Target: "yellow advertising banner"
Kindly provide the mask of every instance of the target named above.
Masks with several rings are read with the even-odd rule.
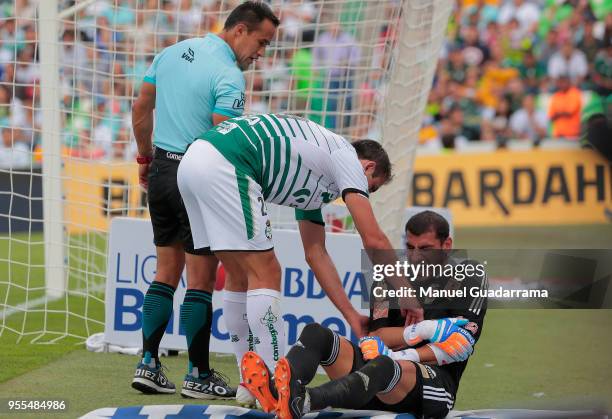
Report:
[[[108,231],[110,219],[115,216],[148,217],[146,194],[141,189],[138,184],[138,168],[136,163],[126,162],[100,162],[80,160],[68,160],[64,167],[64,174],[65,216],[68,233],[80,233],[92,230]]]
[[[447,207],[451,210],[455,226],[547,225],[608,223],[612,216],[612,168],[608,161],[595,152],[588,150],[536,150],[516,151],[503,150],[489,153],[473,154],[449,154],[417,157],[408,205],[423,206]]]
[[[455,226],[553,225],[568,224],[607,223],[612,216],[612,168],[610,163],[596,153],[588,150],[550,150],[508,151],[504,150],[490,153],[472,154],[446,154],[417,157],[408,205],[421,206],[447,207],[451,210]],[[93,230],[107,231],[112,216],[148,217],[146,194],[138,187],[137,164],[124,162],[67,161],[64,170],[65,213],[69,234]]]

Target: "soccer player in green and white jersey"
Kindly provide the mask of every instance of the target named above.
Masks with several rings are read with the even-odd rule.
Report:
[[[392,249],[391,244],[376,221],[367,195],[391,180],[391,166],[385,150],[376,141],[362,140],[353,143],[315,123],[295,116],[268,114],[260,114],[229,119],[199,137],[190,147],[179,165],[177,182],[188,213],[195,247],[209,247],[222,262],[230,274],[225,290],[236,297],[229,303],[225,297],[224,314],[238,363],[249,349],[249,327],[256,340],[256,349],[271,370],[284,354],[284,332],[280,301],[281,269],[273,250],[272,230],[265,202],[295,207],[306,259],[325,292],[347,320],[357,335],[362,337],[366,332],[367,318],[356,311],[345,294],[337,271],[325,248],[325,235],[321,207],[339,197],[344,200],[366,249]],[[262,406],[264,410],[271,411],[275,406]]]

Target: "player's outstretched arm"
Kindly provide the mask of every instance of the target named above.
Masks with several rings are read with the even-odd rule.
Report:
[[[362,315],[357,312],[346,295],[336,268],[332,260],[325,247],[325,233],[324,226],[308,221],[299,221],[298,223],[304,249],[306,261],[314,273],[322,288],[333,303],[342,314],[358,337],[364,336],[367,332],[368,317]]]
[[[387,237],[381,229],[375,217],[370,203],[368,199],[360,193],[353,192],[349,192],[344,195],[345,203],[352,217],[356,228],[362,240],[365,250],[391,250],[393,247]]]
[[[361,194],[356,192],[349,192],[344,195],[345,203],[352,217],[356,228],[362,240],[362,242],[373,264],[377,264],[394,265],[397,261],[392,245],[385,234],[381,229],[375,217],[369,200]],[[421,305],[416,298],[412,298],[406,297],[397,302],[402,309],[420,309]],[[397,290],[403,287],[410,287],[410,283],[399,277],[387,277],[385,282]]]

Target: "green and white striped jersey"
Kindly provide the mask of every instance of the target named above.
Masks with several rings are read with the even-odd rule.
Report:
[[[260,114],[239,117],[227,120],[199,137],[209,142],[229,161],[241,172],[250,177],[261,186],[265,201],[308,211],[317,210],[348,191],[353,191],[368,196],[368,185],[367,180],[354,148],[346,139],[309,120],[295,116],[279,114]]]

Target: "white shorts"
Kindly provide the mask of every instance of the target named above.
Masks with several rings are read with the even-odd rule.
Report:
[[[177,183],[188,214],[195,248],[210,247],[212,251],[265,251],[273,248],[271,223],[266,208],[261,186],[236,168],[212,145],[206,141],[196,140],[188,149],[179,166],[177,176]]]

